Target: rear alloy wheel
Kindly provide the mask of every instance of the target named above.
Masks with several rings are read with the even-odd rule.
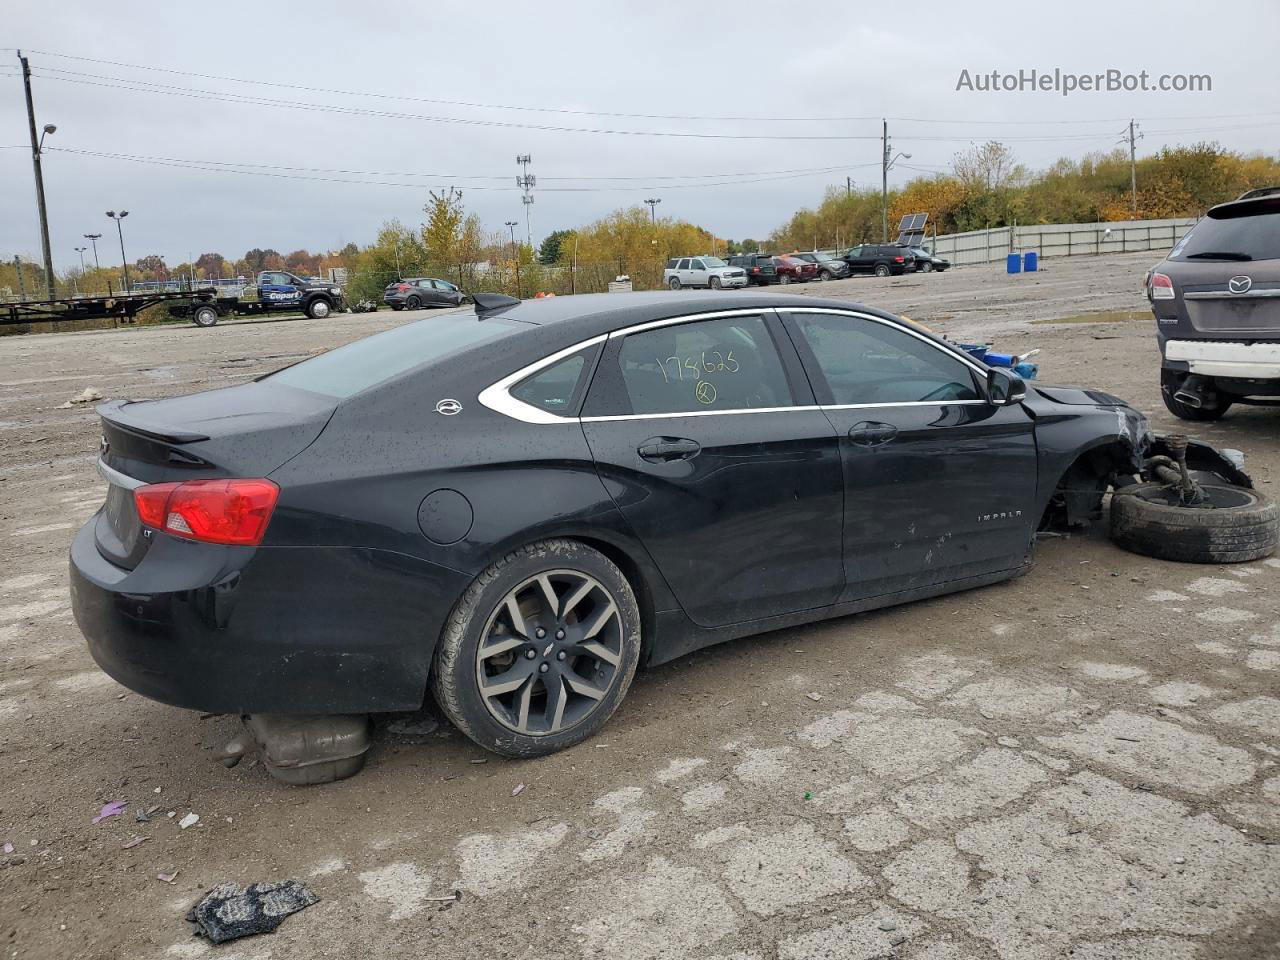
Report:
[[[438,646],[432,672],[432,687],[441,709],[462,732],[483,748],[508,756],[527,757],[552,753],[586,739],[605,724],[626,694],[638,664],[640,648],[640,615],[630,583],[610,560],[585,544],[568,540],[548,540],[518,549],[482,572],[454,608]]]
[[[712,276],[709,281],[709,288],[715,290],[720,290],[722,286],[720,278],[715,276]]]
[[[218,314],[216,308],[208,304],[204,304],[196,307],[192,313],[192,321],[199,327],[206,328],[214,326],[218,321]]]
[[[1220,483],[1201,483],[1206,502],[1198,506],[1179,506],[1177,491],[1164,484],[1149,482],[1130,485],[1113,494],[1110,511],[1110,536],[1116,544],[1135,553],[1166,560],[1195,563],[1236,563],[1260,559],[1273,555],[1280,537],[1280,521],[1275,503],[1253,490]]]
[[[422,306],[422,302],[420,297],[416,295],[412,295],[406,299],[406,307],[410,310],[419,310]]]
[[[677,290],[681,289],[681,282],[677,277],[673,277],[669,280],[668,285],[671,290]]]
[[[874,275],[878,277],[888,277],[890,274],[890,268],[885,264],[877,264],[874,269]]]
[[[327,300],[319,298],[312,301],[307,305],[306,312],[309,317],[313,319],[322,319],[330,315],[331,311],[331,305]]]

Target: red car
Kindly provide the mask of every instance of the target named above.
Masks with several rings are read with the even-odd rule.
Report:
[[[807,262],[791,256],[775,256],[773,259],[777,270],[778,282],[783,284],[805,282],[818,279],[818,264]]]

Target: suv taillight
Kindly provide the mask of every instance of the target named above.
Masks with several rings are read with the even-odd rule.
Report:
[[[756,266],[752,268],[752,273],[755,274],[759,274],[760,272],[760,266]]]
[[[905,263],[905,258],[900,256],[894,258],[894,263]]]
[[[1172,281],[1168,276],[1157,272],[1152,272],[1150,280],[1150,295],[1152,300],[1169,300],[1176,299]]]
[[[252,479],[214,479],[145,485],[132,491],[139,518],[144,525],[187,539],[210,543],[244,546],[257,546],[263,538],[279,494],[279,487],[267,478]]]

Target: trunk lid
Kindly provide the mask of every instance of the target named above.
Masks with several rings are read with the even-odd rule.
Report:
[[[333,398],[262,381],[169,399],[148,401],[114,400],[97,407],[103,424],[99,468],[109,483],[106,502],[95,520],[95,538],[99,552],[110,562],[130,570],[145,556],[151,539],[144,536],[133,499],[133,488],[145,484],[223,477],[264,477],[305,449],[322,432],[338,402]]]

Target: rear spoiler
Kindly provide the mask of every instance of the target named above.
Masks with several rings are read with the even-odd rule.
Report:
[[[145,417],[145,406],[140,416],[138,411],[129,411],[127,415],[123,408],[131,406],[143,406],[149,401],[137,401],[125,399],[107,401],[94,408],[104,422],[109,423],[116,428],[148,438],[176,444],[192,443],[210,439],[208,435],[181,430],[158,423],[148,422]]]

